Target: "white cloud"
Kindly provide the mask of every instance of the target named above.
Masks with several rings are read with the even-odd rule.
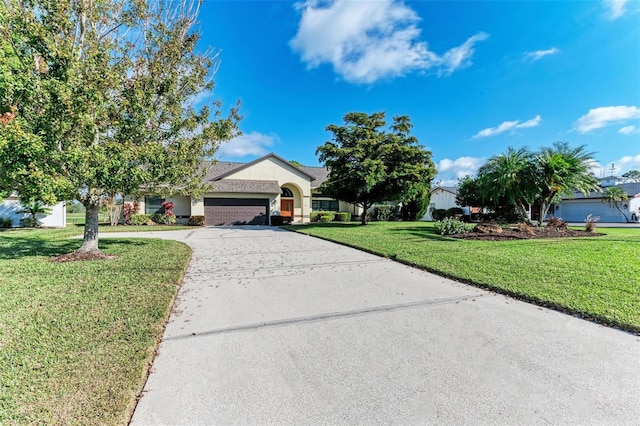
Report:
[[[435,69],[442,75],[448,75],[456,70],[470,65],[475,43],[489,37],[484,32],[472,36],[460,46],[451,49],[440,56],[428,49],[427,43],[419,39],[421,31],[416,25],[420,18],[413,9],[396,0],[364,1],[338,0],[330,1],[308,0],[296,5],[302,14],[297,34],[290,42],[291,47],[311,69],[324,64],[331,64],[335,72],[349,82],[369,84],[381,79],[401,76],[412,71]]]
[[[584,133],[610,125],[623,122],[629,120],[640,119],[640,108],[633,106],[609,106],[607,107],[601,107],[590,109],[588,113],[582,116],[573,124],[573,128],[579,132]]]
[[[616,19],[624,15],[626,11],[625,10],[625,6],[629,0],[605,0],[604,3],[609,12],[609,17],[612,19]]]
[[[507,131],[518,129],[527,128],[538,126],[542,120],[540,115],[536,115],[535,117],[526,121],[522,122],[518,120],[512,121],[506,121],[495,127],[487,128],[482,130],[475,134],[472,138],[477,138],[493,136],[503,133]]]
[[[524,54],[525,58],[530,60],[532,61],[536,61],[546,56],[556,54],[560,52],[560,50],[554,47],[546,50],[539,50],[531,52],[527,52]]]
[[[618,133],[623,134],[631,134],[636,132],[637,130],[636,126],[626,126],[619,129]]]
[[[640,170],[640,154],[635,155],[627,155],[608,163],[604,167],[595,161],[590,170],[597,176],[600,177],[608,176],[612,174],[619,176],[631,170]],[[613,171],[610,169],[613,164]]]
[[[468,175],[471,176],[475,174],[479,168],[486,161],[482,158],[466,156],[452,160],[446,158],[440,161],[436,167],[438,174],[436,181],[440,180],[440,185],[445,186],[455,186],[459,178],[463,178]]]
[[[217,152],[217,156],[220,158],[238,158],[250,155],[261,156],[270,152],[270,147],[279,139],[274,135],[268,135],[257,132],[252,132],[234,138],[227,142],[221,144]]]

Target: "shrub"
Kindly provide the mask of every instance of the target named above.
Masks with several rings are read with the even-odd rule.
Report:
[[[462,216],[463,214],[463,209],[459,207],[453,207],[446,210],[446,217],[451,217],[455,218],[458,215]]]
[[[139,213],[139,203],[136,201],[132,202],[125,202],[123,206],[123,222],[128,225],[131,224],[131,217],[134,215]]]
[[[148,224],[151,219],[149,215],[145,214],[136,214],[132,215],[130,221],[132,226],[133,225],[144,225]]]
[[[292,216],[273,215],[270,217],[271,225],[273,226],[289,225],[292,221]]]
[[[188,221],[187,225],[192,226],[204,226],[205,224],[205,217],[200,215],[195,215],[197,216],[191,216],[188,220]]]
[[[11,228],[13,225],[13,221],[11,218],[7,217],[0,217],[0,228]]]
[[[26,217],[21,219],[20,220],[20,226],[23,227],[32,228],[39,227],[39,223],[37,219],[33,217]]]
[[[334,219],[335,215],[333,214],[327,214],[320,216],[319,221],[320,222],[325,223],[332,222]]]
[[[433,220],[438,221],[442,221],[446,216],[447,211],[444,209],[434,209],[431,213]]]
[[[563,219],[551,216],[548,220],[547,223],[547,227],[548,227],[563,228],[561,229],[567,228],[567,224]]]
[[[397,210],[397,207],[388,205],[379,205],[374,207],[373,216],[373,221],[391,221],[395,219]]]
[[[335,215],[334,221],[341,222],[348,222],[351,218],[351,214],[348,212],[336,212]]]
[[[151,214],[150,218],[152,221],[158,224],[166,225],[170,224],[174,224],[176,220],[176,218],[174,214],[164,213],[156,213],[152,215]]]
[[[435,222],[434,226],[437,231],[442,235],[452,235],[464,233],[469,231],[475,226],[472,224],[468,224],[460,221],[453,218],[446,218],[441,221]]]
[[[601,218],[598,216],[594,216],[590,214],[586,217],[585,222],[585,230],[588,232],[595,232],[596,228],[596,222]]]
[[[310,221],[313,222],[319,222],[321,216],[330,215],[334,215],[334,212],[322,211],[315,211],[310,213]]]

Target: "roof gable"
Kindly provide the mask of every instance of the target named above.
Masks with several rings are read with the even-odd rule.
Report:
[[[212,170],[216,170],[209,176],[208,174],[208,179],[214,181],[222,179],[232,175],[240,171],[251,167],[256,164],[260,163],[269,159],[274,159],[276,162],[281,164],[283,168],[307,178],[311,181],[315,180],[316,177],[301,169],[291,164],[283,158],[273,153],[270,153],[251,162],[247,163],[222,163],[220,167],[216,167],[217,163],[212,165]]]

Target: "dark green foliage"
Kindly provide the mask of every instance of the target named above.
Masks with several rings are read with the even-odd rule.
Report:
[[[187,225],[192,226],[204,226],[205,224],[205,217],[200,215],[194,215],[189,218]]]
[[[70,201],[66,203],[66,212],[69,213],[83,213],[85,212],[85,208],[81,203],[73,201]]]
[[[39,227],[39,223],[37,219],[32,217],[26,217],[21,219],[20,220],[19,222],[21,227],[34,228]]]
[[[175,215],[171,215],[166,213],[156,213],[152,215],[151,214],[150,219],[157,224],[167,225],[172,224],[174,224],[176,220]]]
[[[316,150],[321,162],[331,171],[321,191],[333,198],[358,205],[366,212],[374,203],[389,200],[405,201],[418,199],[427,194],[431,181],[436,173],[430,152],[424,149],[410,132],[412,126],[408,116],[394,116],[393,123],[388,131],[383,129],[386,124],[384,112],[370,114],[353,112],[344,115],[344,126],[330,125],[325,129],[333,133],[333,140],[325,143]],[[361,224],[366,225],[367,216],[361,214]]]
[[[10,228],[13,226],[13,222],[11,218],[7,217],[0,217],[0,228]]]
[[[404,221],[413,221],[422,219],[427,211],[429,205],[430,199],[430,195],[428,194],[423,197],[405,202],[400,211],[401,219]]]
[[[462,208],[458,207],[453,207],[446,210],[446,217],[450,217],[454,218],[459,215],[463,215],[463,211]]]
[[[334,212],[316,211],[312,211],[310,214],[310,221],[312,222],[316,222],[320,221],[320,217],[328,215],[334,215]]]
[[[447,212],[445,209],[434,209],[431,213],[432,219],[435,221],[439,221],[443,220],[446,216]]]
[[[378,205],[374,206],[373,217],[372,215],[374,221],[391,221],[396,219],[397,213],[397,207],[389,205]]]
[[[273,215],[270,218],[270,222],[272,226],[278,226],[291,224],[292,220],[291,216]]]
[[[151,219],[150,215],[142,214],[135,214],[131,216],[131,225],[144,225],[148,224]]]
[[[336,212],[335,215],[334,221],[339,222],[347,222],[351,220],[351,213],[347,212]]]

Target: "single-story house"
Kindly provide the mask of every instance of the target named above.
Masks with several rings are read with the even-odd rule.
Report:
[[[20,202],[19,197],[12,195],[0,202],[0,218],[8,218],[12,219],[12,226],[16,227],[20,226],[20,219],[29,217],[29,214],[25,213],[18,213],[24,208]],[[41,222],[41,226],[48,227],[66,227],[66,210],[65,203],[61,202],[52,207],[50,207],[52,211],[49,215],[36,217]]]
[[[361,209],[351,204],[336,200],[321,193],[319,188],[327,180],[328,170],[323,167],[295,166],[278,155],[271,153],[248,163],[232,162],[214,162],[208,164],[207,182],[212,185],[212,189],[198,198],[176,196],[164,198],[156,196],[146,196],[138,198],[140,213],[152,214],[158,211],[163,201],[172,201],[175,205],[173,210],[179,222],[184,222],[191,216],[205,216],[205,226],[244,224],[269,225],[271,215],[291,216],[293,222],[302,223],[310,222],[310,211],[347,211],[356,215],[361,214]],[[127,196],[124,201],[134,201],[133,197]]]
[[[468,214],[469,208],[458,205],[456,201],[457,191],[457,187],[443,186],[436,186],[431,192],[430,202],[429,207],[422,220],[430,221],[434,220],[430,213],[437,209],[442,209],[446,210],[455,207],[459,207],[463,209],[464,214]]]
[[[640,183],[635,182],[614,185],[615,187],[623,189],[627,194],[629,199],[620,203],[620,207],[625,211],[626,217],[615,207],[610,206],[607,202],[603,202],[603,191],[607,188],[603,188],[601,192],[592,192],[586,195],[580,192],[573,193],[573,197],[563,197],[561,203],[555,205],[554,216],[559,217],[568,222],[584,222],[588,215],[597,216],[600,222],[609,223],[624,223],[629,219],[637,221],[640,216]]]

